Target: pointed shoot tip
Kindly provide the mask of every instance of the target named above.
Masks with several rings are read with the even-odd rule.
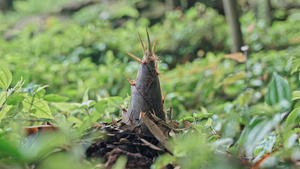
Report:
[[[155,52],[156,44],[154,41],[152,49],[152,54],[156,53]]]
[[[149,34],[147,30],[147,29],[146,27],[147,38],[148,42],[147,46],[148,50],[147,48],[148,54],[149,56],[150,54],[151,50],[150,52],[151,44]]]
[[[142,41],[142,39],[139,32],[138,33],[140,40],[143,50],[143,54],[145,55],[145,49],[144,45]]]
[[[137,61],[138,61],[139,64],[143,63],[142,62],[139,58],[134,55],[130,53],[125,51],[126,53]]]

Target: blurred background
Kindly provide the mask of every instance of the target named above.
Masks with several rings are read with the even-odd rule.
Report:
[[[0,0],[0,64],[8,67],[13,73],[12,87],[23,77],[26,86],[41,85],[50,85],[46,92],[59,94],[69,97],[71,101],[79,102],[87,88],[92,99],[116,96],[126,98],[130,93],[130,86],[121,73],[125,73],[130,79],[135,79],[139,64],[128,56],[124,51],[130,52],[141,58],[142,54],[142,49],[137,32],[141,34],[142,40],[146,42],[146,27],[150,34],[151,41],[156,43],[156,53],[161,61],[158,66],[161,73],[160,78],[163,94],[166,90],[166,107],[172,107],[179,117],[184,113],[192,113],[202,111],[204,106],[210,111],[216,112],[216,107],[224,107],[227,101],[232,101],[240,95],[247,87],[252,89],[252,104],[262,101],[272,72],[276,71],[284,77],[290,75],[292,56],[299,55],[300,31],[300,0],[239,0],[235,1],[221,0],[155,0],[149,1],[141,0]],[[242,45],[247,45],[251,48],[247,52],[247,67],[244,61],[239,62],[224,56],[232,52],[239,52]],[[288,79],[293,90],[298,84],[296,76]]]

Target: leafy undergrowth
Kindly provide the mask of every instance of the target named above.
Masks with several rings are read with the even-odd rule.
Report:
[[[190,116],[183,116],[179,123],[173,121],[174,130],[177,134],[173,133],[164,146],[157,146],[158,142],[154,137],[146,139],[135,133],[125,133],[117,122],[118,113],[114,118],[110,114],[119,110],[119,106],[127,107],[130,97],[125,98],[119,97],[98,98],[98,100],[90,100],[88,96],[88,89],[85,93],[81,103],[66,102],[69,98],[55,94],[46,94],[46,86],[36,86],[24,87],[22,78],[13,88],[9,87],[12,80],[12,74],[7,68],[0,66],[0,86],[2,90],[0,96],[1,112],[1,142],[0,146],[1,154],[1,168],[8,168],[67,168],[102,168],[107,160],[106,166],[117,168],[126,164],[127,160],[145,160],[144,167],[161,168],[165,166],[172,167],[180,166],[184,168],[233,168],[286,167],[296,167],[298,163],[299,146],[298,135],[300,131],[299,124],[299,104],[296,100],[300,98],[298,91],[292,91],[288,81],[274,71],[271,75],[266,90],[259,88],[247,88],[239,94],[237,98],[218,105],[208,110],[202,106],[200,113],[194,113]],[[234,75],[227,77],[220,82],[216,83],[219,87],[227,87],[231,85],[238,85],[240,80],[246,79],[246,72],[239,72]],[[117,146],[134,146],[136,153],[144,152],[152,155],[152,159],[125,151]],[[293,57],[291,61],[291,74],[298,74],[299,66],[299,57]],[[102,149],[91,151],[91,147],[102,145],[113,152]],[[86,156],[93,156],[102,153],[103,161],[93,158],[86,158]],[[260,95],[262,89],[264,93],[264,101],[252,99]],[[170,109],[168,115],[169,122],[177,111]],[[237,59],[236,54],[225,56],[233,60]],[[100,127],[102,132],[90,132]],[[106,123],[98,124],[99,120],[105,120]],[[195,71],[191,65],[189,72]],[[238,58],[245,57],[240,53]],[[147,149],[135,148],[141,146]],[[108,163],[110,158],[114,163]],[[103,156],[108,151],[109,155]]]
[[[185,11],[179,10],[166,11],[162,21],[151,25],[149,19],[140,15],[135,6],[136,1],[120,4],[109,4],[110,8],[103,4],[96,4],[67,15],[59,13],[47,15],[61,10],[61,5],[69,0],[59,1],[54,5],[49,1],[27,0],[29,1],[16,1],[15,11],[0,15],[1,24],[0,57],[0,168],[103,168],[107,166],[114,168],[122,168],[132,160],[151,168],[258,168],[298,168],[300,159],[299,144],[299,101],[300,97],[299,86],[299,51],[298,10],[293,10],[285,21],[276,21],[267,30],[264,21],[256,18],[253,12],[245,13],[241,16],[242,31],[250,48],[247,55],[242,53],[227,55],[229,48],[225,18],[214,10],[199,3]],[[140,31],[148,26],[158,44],[157,52],[162,62],[158,64],[162,93],[166,92],[164,99],[168,125],[172,124],[174,132],[167,141],[172,147],[161,146],[157,138],[142,136],[136,133],[124,132],[121,120],[122,108],[128,109],[130,85],[122,75],[123,72],[132,80],[139,66],[124,55],[124,50],[136,53],[141,50],[134,32]],[[27,25],[19,25],[19,18],[29,19],[37,12],[42,12],[47,17]],[[124,151],[124,146],[134,151]],[[109,158],[116,164],[109,163]]]

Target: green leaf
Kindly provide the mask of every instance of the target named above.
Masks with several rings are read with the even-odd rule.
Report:
[[[49,95],[45,95],[43,99],[46,101],[51,102],[63,102],[68,100],[70,98],[67,97],[55,94],[47,94]]]
[[[185,116],[187,117],[183,117],[180,121],[180,122],[184,120],[190,122],[194,122],[195,120],[195,118],[191,116]]]
[[[87,91],[84,92],[83,98],[83,101],[81,102],[87,102],[89,98],[88,95],[89,88],[85,90]]]
[[[244,92],[239,95],[237,101],[238,99],[238,102],[241,107],[245,105],[246,104],[247,104],[251,101],[251,97],[253,92],[252,90],[248,90]]]
[[[167,154],[163,154],[159,156],[151,166],[152,169],[160,169],[163,167],[161,166],[166,166],[176,160],[175,157],[172,156],[166,153]]]
[[[0,112],[0,123],[2,119],[6,117],[7,112],[11,109],[12,106],[10,105],[5,105],[3,109],[2,107],[2,110]]]
[[[298,71],[300,64],[300,57],[298,56],[293,56],[292,61],[292,65],[291,74],[292,74]]]
[[[32,101],[33,97],[28,95],[22,102],[23,104],[23,110],[24,112],[28,112],[30,108],[30,115],[40,118],[54,119],[53,118],[53,117],[49,107],[46,101],[39,99],[35,98],[33,102]]]
[[[87,101],[82,103],[80,107],[83,108],[87,108],[91,107],[97,103],[93,100],[89,100]]]
[[[274,127],[279,123],[281,119],[280,114],[275,114],[277,115],[274,115],[273,119],[269,120],[270,119],[266,119],[262,121],[257,121],[258,123],[254,125],[254,126],[251,130],[247,136],[246,142],[244,146],[245,146],[247,154],[248,155],[252,155],[258,142],[262,140],[269,132],[271,132]]]
[[[206,123],[205,125],[207,126],[211,126],[212,124],[212,120],[213,119],[209,118]]]
[[[233,75],[231,75],[225,78],[222,83],[224,85],[229,85],[234,83],[239,80],[244,80],[246,76],[246,72],[244,71],[237,73]]]
[[[5,68],[7,67],[0,66],[0,88],[3,88],[4,90],[8,89],[10,84],[12,80],[12,74],[9,69]]]
[[[265,97],[265,101],[270,105],[272,106],[278,104],[280,105],[283,111],[287,111],[290,107],[291,105],[292,93],[289,84],[280,76],[275,72],[273,73],[273,77],[271,81],[268,86],[268,90]]]
[[[7,102],[8,105],[15,105],[22,101],[23,101],[24,97],[25,98],[22,93],[14,93],[14,94],[8,97]]]
[[[200,120],[205,117],[209,117],[213,115],[213,113],[205,113],[201,114],[197,114],[197,115],[196,119],[199,120]]]
[[[40,87],[35,88],[34,92],[36,93],[36,94],[42,90],[43,90],[48,87],[49,87],[49,85],[45,85]]]
[[[292,94],[292,99],[293,101],[299,99],[300,99],[300,91],[293,91]]]
[[[6,157],[11,157],[16,158],[21,161],[23,161],[23,157],[22,156],[19,152],[18,148],[13,146],[7,141],[0,139],[0,158],[4,157],[8,158]]]
[[[6,99],[6,93],[4,91],[0,93],[0,108],[2,106]]]
[[[108,101],[107,100],[103,100],[99,102],[94,105],[95,108],[97,113],[101,114],[104,113],[107,108],[107,105]]]
[[[35,97],[40,99],[45,95],[46,91],[45,89],[41,89],[35,93]]]
[[[54,106],[61,111],[65,111],[65,112],[74,110],[80,107],[80,104],[78,103],[74,103],[62,102],[58,102],[60,103],[55,103]]]
[[[121,97],[110,97],[108,100],[108,110],[109,112],[113,112],[115,109],[119,107],[119,104],[120,106],[123,102],[123,98]]]
[[[119,156],[119,157],[116,162],[112,168],[113,169],[117,169],[126,168],[127,158],[127,156],[123,155]]]
[[[292,111],[288,116],[286,120],[286,124],[285,127],[287,127],[295,123],[296,119],[299,118],[300,111],[300,107],[298,107]]]
[[[206,108],[202,106],[201,106],[200,110],[201,108],[201,113],[206,114],[208,114],[208,112]]]

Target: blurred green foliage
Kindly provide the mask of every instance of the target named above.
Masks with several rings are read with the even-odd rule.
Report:
[[[142,38],[147,36],[144,30],[146,26],[157,46],[157,53],[162,61],[158,65],[163,94],[166,90],[165,109],[172,107],[173,116],[180,122],[187,121],[193,124],[191,128],[183,131],[174,141],[174,151],[172,156],[167,154],[160,156],[151,167],[160,168],[170,163],[185,168],[242,168],[241,160],[247,159],[252,165],[267,153],[276,152],[264,165],[271,168],[282,166],[287,168],[299,160],[299,142],[298,137],[299,129],[299,55],[299,11],[293,9],[285,21],[274,21],[270,27],[265,20],[256,17],[254,10],[243,13],[240,19],[245,42],[251,47],[247,54],[247,63],[241,63],[223,56],[229,52],[230,41],[224,16],[215,10],[198,2],[188,8],[163,11],[160,22],[151,20],[150,14],[136,7],[144,5],[142,0],[112,2],[107,1],[88,6],[80,10],[67,13],[60,13],[62,6],[80,1],[61,0],[57,1],[20,0],[14,2],[14,10],[0,14],[1,30],[0,48],[0,168],[26,168],[34,166],[43,168],[100,168],[97,163],[84,159],[82,155],[91,142],[102,135],[85,138],[85,132],[92,124],[102,121],[108,122],[115,118],[121,118],[119,104],[126,108],[130,98],[130,86],[122,73],[134,80],[139,64],[127,56],[124,50],[141,57],[142,51],[137,34],[139,31]],[[25,137],[23,126],[38,125],[46,121],[51,121],[54,125],[63,129],[56,133],[34,136],[37,138]],[[121,157],[115,167],[123,166],[127,158]],[[273,15],[280,16],[281,8]]]

